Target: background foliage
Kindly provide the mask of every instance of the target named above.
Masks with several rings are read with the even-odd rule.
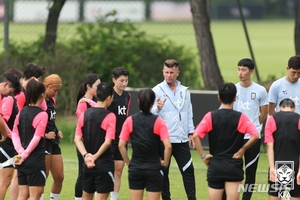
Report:
[[[28,62],[34,62],[45,68],[46,73],[44,77],[52,73],[56,73],[60,75],[63,81],[63,86],[59,94],[60,101],[57,107],[58,113],[70,114],[74,113],[76,106],[75,100],[79,86],[85,75],[89,73],[97,73],[100,77],[102,81],[111,83],[111,76],[112,70],[116,67],[124,67],[130,71],[130,87],[134,87],[138,88],[145,87],[152,87],[163,80],[162,73],[163,62],[168,58],[175,58],[180,61],[180,65],[185,73],[181,75],[180,79],[186,85],[192,88],[200,88],[199,71],[196,66],[195,59],[196,54],[185,47],[159,37],[147,35],[146,32],[137,29],[136,26],[128,22],[120,22],[116,19],[112,20],[106,20],[115,13],[111,13],[103,19],[93,24],[79,24],[74,35],[70,39],[56,42],[56,52],[54,56],[49,55],[42,50],[43,44],[43,36],[31,43],[19,43],[11,42],[9,52],[0,54],[0,58],[8,62],[1,63],[0,66],[3,70],[17,66],[21,66],[21,71]]]

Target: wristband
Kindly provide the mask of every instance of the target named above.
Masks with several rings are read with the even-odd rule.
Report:
[[[87,153],[82,156],[83,158],[84,159],[88,153]]]
[[[205,152],[201,157],[201,159],[204,159],[206,156]]]

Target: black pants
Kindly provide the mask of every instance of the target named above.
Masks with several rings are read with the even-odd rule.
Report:
[[[244,155],[245,169],[245,182],[244,180],[245,187],[243,188],[250,188],[246,186],[248,185],[246,184],[255,184],[257,167],[260,153],[261,139],[258,139],[256,143],[247,150]],[[250,200],[252,195],[252,192],[246,191],[244,191],[243,195],[242,200]],[[226,200],[226,193],[224,192],[222,200]],[[249,140],[245,138],[244,143],[244,144]]]
[[[184,186],[187,197],[188,200],[196,200],[195,178],[194,173],[194,169],[192,161],[192,159],[188,142],[184,143],[172,143],[172,156],[174,156],[178,166],[183,178]],[[165,169],[164,170],[164,178],[162,194],[162,199],[165,200],[171,200],[170,189],[169,176],[168,178],[169,172],[169,167]]]
[[[244,157],[245,165],[245,188],[249,188],[250,187],[246,187],[246,185],[253,184],[255,184],[256,176],[256,174],[258,163],[260,152],[261,139],[259,139],[258,141],[245,152]],[[242,200],[250,200],[252,195],[252,192],[246,191],[244,191]],[[244,144],[245,143],[249,140],[244,140]]]
[[[78,162],[78,175],[75,186],[75,197],[82,197],[82,177],[83,165],[84,163],[83,158],[81,154],[76,147]]]

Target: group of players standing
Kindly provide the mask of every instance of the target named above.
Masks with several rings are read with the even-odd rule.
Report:
[[[43,82],[38,82],[44,73],[44,69],[33,63],[29,63],[25,67],[24,73],[16,69],[8,69],[1,77],[1,97],[4,97],[1,101],[1,128],[0,158],[0,162],[3,163],[13,159],[12,165],[6,166],[0,170],[0,199],[4,199],[6,195],[7,190],[10,184],[10,199],[14,200],[33,199],[44,199],[43,194],[45,183],[50,171],[54,181],[51,188],[50,199],[58,199],[62,186],[64,176],[63,171],[63,163],[59,143],[59,139],[63,137],[62,132],[57,129],[55,122],[56,115],[55,104],[56,102],[55,97],[62,85],[62,79],[56,74],[52,74],[44,78]]]
[[[196,147],[202,159],[208,167],[207,178],[209,190],[209,199],[239,199],[238,189],[244,178],[243,163],[244,156],[246,174],[245,185],[255,183],[256,173],[260,149],[260,135],[262,124],[269,114],[264,133],[270,167],[269,172],[269,199],[280,199],[281,191],[289,189],[290,197],[300,200],[300,178],[299,165],[300,143],[300,108],[299,99],[300,55],[289,58],[286,76],[274,82],[269,91],[269,98],[265,88],[252,81],[251,76],[254,71],[254,62],[250,59],[242,59],[238,63],[239,84],[226,83],[220,84],[218,98],[221,103],[220,109],[208,112],[194,131],[192,107],[190,93],[177,79],[179,72],[179,63],[172,59],[164,61],[163,71],[164,81],[151,89],[141,89],[138,94],[138,103],[141,112],[128,116],[131,99],[131,95],[125,91],[128,81],[129,72],[123,68],[114,69],[112,75],[113,86],[100,81],[98,74],[88,74],[80,86],[77,98],[76,115],[78,119],[74,141],[77,147],[78,167],[78,176],[75,187],[75,200],[91,200],[95,196],[97,200],[107,199],[111,193],[111,200],[118,199],[122,173],[125,163],[130,167],[128,176],[131,200],[139,200],[143,199],[143,192],[146,187],[148,199],[158,200],[162,194],[163,200],[171,200],[168,176],[171,156],[174,156],[182,176],[188,200],[196,200],[196,190],[193,164],[190,149]],[[52,74],[46,77],[42,83],[38,81],[44,73],[43,69],[32,63],[28,63],[23,73],[15,69],[8,70],[0,78],[1,107],[0,128],[2,136],[0,146],[0,163],[12,158],[16,159],[14,165],[0,169],[0,199],[4,199],[8,187],[11,182],[10,195],[11,199],[25,199],[42,200],[45,182],[50,170],[53,180],[50,199],[58,199],[64,178],[63,165],[59,141],[64,135],[55,125],[56,112],[55,107],[56,102],[55,98],[62,85],[62,81],[58,75]],[[295,180],[291,186],[277,180],[277,168],[293,168],[295,175]],[[207,134],[209,138],[210,154],[206,155],[200,141]],[[127,143],[130,139],[133,153],[131,159],[127,156]],[[252,191],[245,191],[242,199],[251,199]],[[278,184],[284,187],[278,189]]]

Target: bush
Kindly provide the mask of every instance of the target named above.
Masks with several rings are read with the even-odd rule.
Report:
[[[75,101],[79,85],[86,74],[91,73],[98,73],[102,81],[111,83],[111,72],[116,67],[123,67],[129,70],[130,74],[129,81],[129,87],[152,87],[163,80],[162,71],[163,63],[166,59],[173,58],[179,61],[182,73],[179,78],[185,85],[193,89],[200,89],[200,72],[195,61],[195,56],[197,56],[183,46],[176,45],[171,41],[167,41],[162,38],[147,35],[146,33],[137,29],[133,24],[116,20],[107,21],[106,18],[94,24],[82,24],[78,26],[76,33],[73,38],[57,43],[55,47],[55,56],[49,55],[43,51],[43,38],[39,38],[33,43],[26,43],[18,44],[11,42],[8,54],[4,53],[0,54],[0,58],[7,61],[0,64],[1,69],[16,68],[22,70],[25,65],[30,62],[34,62],[45,68],[46,76],[52,73],[56,73],[61,76],[64,85],[58,95],[58,102],[57,107],[58,113],[67,115],[74,114],[76,106]]]

